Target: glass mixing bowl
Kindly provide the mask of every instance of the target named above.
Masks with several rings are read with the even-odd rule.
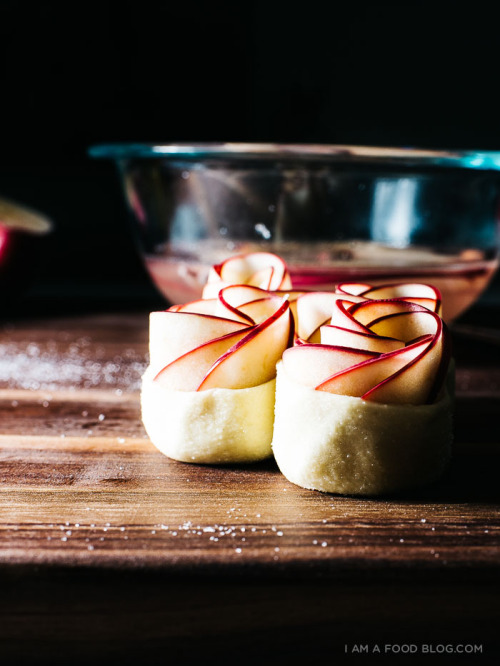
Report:
[[[119,169],[138,247],[153,282],[171,304],[199,298],[209,267],[236,253],[264,250],[276,253],[287,262],[295,288],[328,290],[341,281],[383,282],[418,281],[434,284],[443,294],[444,318],[453,321],[480,296],[498,267],[499,233],[500,153],[332,145],[202,144],[122,144],[93,146],[90,150],[91,157],[113,159]]]

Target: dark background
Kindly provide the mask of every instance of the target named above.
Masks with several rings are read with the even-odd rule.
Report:
[[[444,4],[437,11],[435,3],[378,2],[365,5],[310,1],[301,3],[201,1],[152,3],[147,1],[29,2],[0,0],[0,84],[0,194],[39,210],[53,219],[57,229],[45,251],[39,282],[54,292],[82,293],[99,285],[99,294],[134,295],[151,289],[131,241],[119,180],[113,164],[88,158],[88,146],[104,142],[276,141],[375,144],[437,148],[500,149],[500,127],[497,98],[500,66],[498,24],[488,3]]]

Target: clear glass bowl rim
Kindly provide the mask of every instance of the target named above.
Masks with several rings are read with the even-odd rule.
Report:
[[[500,171],[500,151],[483,150],[439,150],[408,147],[394,147],[330,144],[244,143],[196,143],[110,143],[91,146],[88,151],[91,158],[120,160],[135,159],[183,159],[194,162],[209,159],[233,160],[237,161],[246,160],[312,161],[338,163],[364,163],[397,164],[415,166],[435,166]]]

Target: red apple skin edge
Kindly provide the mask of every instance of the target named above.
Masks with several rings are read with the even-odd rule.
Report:
[[[249,332],[241,341],[237,343],[229,350],[218,359],[211,369],[212,370],[224,362],[227,358],[240,350],[244,345],[257,336],[266,328],[269,326],[285,313],[284,312],[288,307],[289,329],[287,343],[286,342],[287,348],[293,344],[294,338],[294,319],[289,307],[288,302],[284,301],[280,308],[270,317],[260,324],[251,328]],[[198,391],[205,390],[211,370],[197,389]]]
[[[452,354],[451,343],[451,336],[448,328],[445,322],[439,315],[425,307],[409,301],[403,301],[408,311],[429,313],[436,320],[437,328],[435,336],[431,346],[434,346],[441,337],[442,343],[442,348],[441,361],[437,371],[434,383],[427,400],[427,404],[434,402],[438,396],[446,379],[447,374]],[[371,301],[365,301],[367,302],[355,304],[350,311],[353,316],[359,309],[370,309],[371,305]],[[401,299],[387,299],[386,304],[401,302]],[[369,323],[370,328],[376,323],[377,318]],[[377,301],[373,301],[373,307],[377,308]]]

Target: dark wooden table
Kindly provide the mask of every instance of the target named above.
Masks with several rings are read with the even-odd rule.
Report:
[[[272,461],[247,467],[206,467],[178,463],[163,456],[149,442],[141,425],[138,399],[141,375],[147,363],[148,315],[147,311],[25,318],[3,321],[0,339],[0,663],[58,664],[103,663],[183,664],[302,663],[321,658],[321,663],[407,663],[406,646],[443,663],[461,663],[461,654],[440,653],[440,646],[476,646],[463,663],[493,663],[500,658],[499,622],[500,562],[500,346],[487,341],[473,342],[468,331],[454,333],[457,370],[456,442],[453,462],[446,476],[434,486],[400,496],[372,499],[341,497],[303,490],[287,482]]]

